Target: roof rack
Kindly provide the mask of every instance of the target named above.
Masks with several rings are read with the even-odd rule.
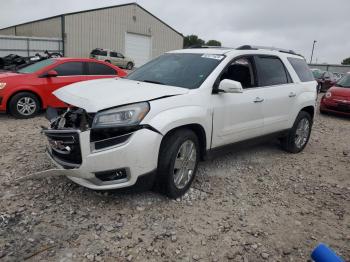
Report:
[[[274,47],[257,46],[249,45],[244,45],[237,48],[235,49],[238,50],[257,50],[261,49],[275,51],[296,55],[300,55],[296,53],[292,50],[283,49]]]

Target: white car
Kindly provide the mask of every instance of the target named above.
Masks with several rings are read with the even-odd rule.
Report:
[[[130,58],[125,56],[119,52],[114,51],[106,49],[96,48],[90,52],[90,58],[91,58],[107,62],[117,66],[120,67],[130,70],[132,70],[135,64],[134,60]]]
[[[55,91],[54,95],[72,107],[60,114],[49,109],[50,127],[44,130],[49,142],[48,154],[59,168],[42,172],[43,175],[64,175],[80,185],[97,190],[117,189],[132,186],[137,183],[154,185],[171,198],[176,198],[184,194],[189,188],[195,176],[199,161],[208,157],[224,148],[233,148],[239,142],[274,137],[279,138],[284,148],[289,152],[297,153],[303,150],[309,139],[314,117],[316,98],[316,83],[304,59],[293,52],[284,50],[271,50],[261,47],[244,46],[236,49],[218,48],[203,48],[179,50],[166,53],[141,67],[123,79],[108,79],[88,81],[70,85]]]

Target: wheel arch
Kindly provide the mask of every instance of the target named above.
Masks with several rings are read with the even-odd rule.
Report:
[[[206,140],[206,134],[205,130],[203,126],[197,123],[193,123],[189,124],[181,125],[169,130],[168,131],[166,134],[165,133],[162,140],[163,142],[165,138],[177,131],[183,129],[187,129],[193,131],[196,135],[198,139],[200,148],[200,158],[203,160],[206,154],[207,141]]]
[[[43,100],[41,96],[36,92],[32,90],[28,89],[21,89],[12,93],[8,98],[6,102],[6,112],[9,113],[9,105],[12,98],[16,95],[20,93],[30,93],[34,95],[38,98],[40,105],[40,109],[43,109],[45,105]]]
[[[300,112],[302,111],[306,112],[310,114],[312,120],[314,119],[315,111],[315,107],[313,106],[305,106],[307,107],[303,107],[300,111]]]

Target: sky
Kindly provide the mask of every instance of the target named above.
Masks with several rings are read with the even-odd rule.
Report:
[[[184,35],[195,34],[205,40],[214,39],[220,41],[223,46],[236,47],[246,44],[278,47],[293,50],[304,55],[308,62],[310,59],[313,41],[316,40],[313,62],[324,63],[339,63],[345,58],[350,56],[350,0],[342,0],[324,1],[320,0],[247,0],[243,1],[235,0],[179,0],[175,1],[153,0],[137,0],[136,2]],[[134,1],[108,0],[61,0],[57,1],[49,0],[0,0],[6,4],[2,5],[0,11],[0,28],[56,15],[72,12],[132,2]]]

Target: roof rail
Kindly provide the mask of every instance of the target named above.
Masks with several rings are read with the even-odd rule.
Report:
[[[278,51],[283,53],[287,53],[296,55],[300,55],[296,53],[292,50],[290,50],[279,48],[274,47],[258,46],[248,45],[244,45],[239,47],[235,49],[238,50],[257,50],[261,49],[274,51]]]
[[[219,46],[215,46],[199,45],[193,45],[186,47],[186,49],[199,48],[211,48],[226,49],[233,49],[235,48],[225,47]]]

